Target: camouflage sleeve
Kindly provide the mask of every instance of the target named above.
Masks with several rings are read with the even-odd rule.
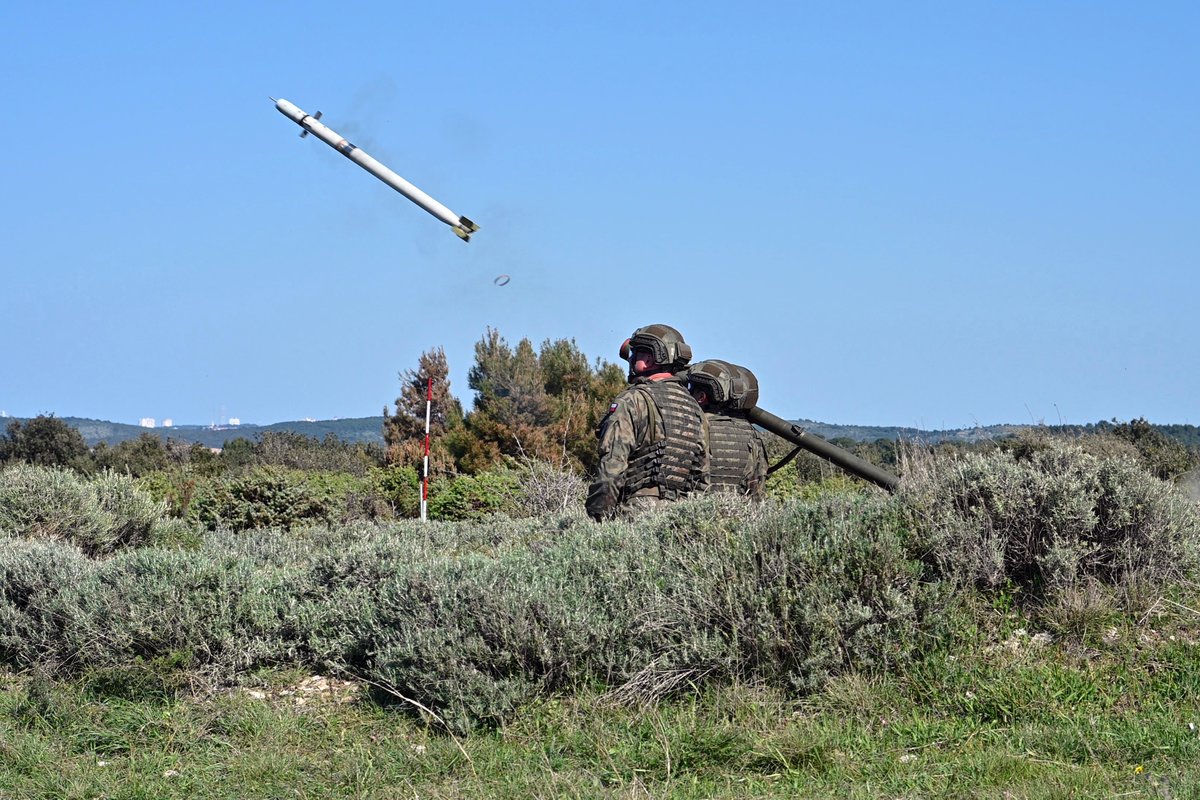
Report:
[[[701,426],[704,445],[701,466],[702,471],[700,485],[697,491],[702,492],[707,492],[711,487],[711,455],[709,444],[711,435],[709,418],[706,413],[701,413]]]
[[[751,497],[760,497],[764,494],[768,467],[768,461],[765,444],[761,436],[756,432],[750,445],[751,451],[743,486],[743,490]]]
[[[623,486],[630,453],[637,441],[637,419],[647,416],[639,392],[623,392],[613,403],[608,414],[602,422],[598,431],[599,445],[599,459],[596,477],[590,487],[586,504],[589,515],[596,519],[610,516],[617,505]]]

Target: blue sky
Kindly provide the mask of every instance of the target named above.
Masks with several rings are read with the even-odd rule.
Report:
[[[9,4],[0,14],[0,71],[4,73],[0,274],[0,411],[21,417],[45,413],[133,422],[144,416],[205,425],[231,416],[252,423],[378,415],[423,350],[444,346],[452,368],[452,391],[470,405],[466,374],[488,325],[511,341],[574,338],[587,355],[615,361],[618,345],[636,326],[662,321],[679,327],[698,355],[743,363],[759,375],[762,407],[787,418],[941,428],[1010,422],[1083,423],[1112,418],[1200,424],[1195,314],[1200,277],[1200,60],[1195,47],[1200,7],[1190,3],[632,3],[563,3]],[[466,246],[435,219],[299,129],[275,110],[267,96],[289,98],[482,229]]]

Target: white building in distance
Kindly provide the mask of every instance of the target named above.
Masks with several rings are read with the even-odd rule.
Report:
[[[156,420],[153,418],[141,418],[139,422],[139,426],[146,428],[155,428],[156,424]]]
[[[173,426],[173,419],[169,418],[165,418],[162,422],[162,427],[169,428]]]

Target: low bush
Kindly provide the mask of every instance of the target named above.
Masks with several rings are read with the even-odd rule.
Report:
[[[538,516],[568,513],[583,515],[588,483],[576,472],[566,467],[532,459],[527,459],[514,467],[513,472],[518,485],[518,505],[521,516]]]
[[[144,547],[95,564],[72,585],[62,587],[51,606],[65,623],[53,660],[73,667],[116,667],[139,659],[150,660],[189,654],[190,663],[180,663],[228,682],[238,672],[264,665],[298,662],[295,631],[286,624],[287,610],[304,590],[303,570],[274,567],[244,556],[215,553],[211,549],[187,552]]]
[[[372,476],[376,490],[381,499],[391,508],[393,516],[401,518],[413,518],[419,516],[421,493],[421,479],[414,467],[405,465],[374,469]]]
[[[431,519],[452,521],[479,520],[493,514],[517,515],[520,510],[521,493],[520,484],[515,474],[508,470],[495,472],[484,472],[474,475],[460,475],[437,484],[432,488],[428,503],[428,514]]]
[[[56,602],[58,592],[64,587],[76,584],[90,571],[92,563],[74,545],[50,541],[28,541],[0,535],[0,662],[22,669],[51,661],[53,653],[61,646],[64,619],[57,613]]]
[[[252,446],[249,463],[262,467],[278,467],[286,469],[328,472],[343,472],[364,478],[372,468],[382,465],[384,458],[382,448],[373,444],[344,442],[331,432],[321,439],[290,431],[265,431]],[[231,461],[241,461],[244,457],[235,453]]]
[[[186,527],[170,519],[166,504],[155,499],[128,476],[106,471],[90,479],[65,469],[16,464],[0,470],[0,530],[21,538],[45,538],[73,543],[89,555],[106,555],[123,548],[176,539],[186,533]]]
[[[492,521],[491,529],[503,532],[494,543],[425,552],[422,558],[405,558],[367,544],[325,556],[322,579],[339,610],[310,606],[309,619],[319,615],[326,656],[339,650],[351,656],[344,665],[397,695],[436,712],[454,730],[503,721],[518,705],[545,693],[596,681],[616,688],[616,697],[650,701],[704,681],[743,679],[806,690],[849,668],[889,670],[911,658],[914,648],[938,633],[937,589],[920,581],[921,565],[906,556],[902,519],[886,498],[829,497],[819,504],[761,508],[749,514],[727,497],[696,498],[634,524],[614,522],[598,528],[576,516],[559,517],[557,524]]]
[[[1125,454],[1102,459],[1075,443],[1050,441],[1028,449],[940,459],[924,458],[911,462],[900,497],[921,540],[925,560],[936,568],[938,576],[957,584],[991,588],[1012,584],[1038,597],[1050,597],[1082,580],[1098,580],[1109,585],[1143,582],[1162,585],[1195,569],[1200,555],[1200,516],[1194,503],[1169,483],[1154,477]]]
[[[259,528],[290,528],[296,525],[317,522],[330,523],[338,518],[337,507],[328,494],[316,489],[304,473],[272,467],[259,467],[239,476],[201,484],[188,511],[198,523],[210,530],[225,528],[244,531]]]

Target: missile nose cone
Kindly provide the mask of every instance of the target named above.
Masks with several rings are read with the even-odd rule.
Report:
[[[280,98],[275,100],[275,106],[278,111],[298,123],[307,115],[304,112],[286,99]]]

